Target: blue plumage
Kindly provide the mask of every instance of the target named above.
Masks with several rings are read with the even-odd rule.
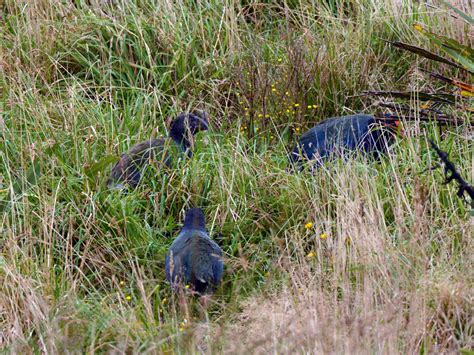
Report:
[[[171,283],[174,288],[180,284],[185,284],[190,286],[195,291],[200,294],[206,294],[213,293],[221,281],[223,274],[223,268],[222,251],[218,245],[210,239],[205,227],[205,218],[203,212],[198,208],[194,208],[187,211],[183,228],[172,244],[165,260],[165,268],[167,280]]]
[[[119,160],[112,169],[107,185],[112,188],[122,188],[126,185],[135,188],[139,183],[141,179],[143,171],[150,161],[154,161],[157,168],[161,168],[163,166],[170,167],[174,157],[184,155],[191,156],[191,139],[198,131],[207,130],[209,127],[206,113],[201,111],[197,111],[192,113],[184,113],[179,115],[171,124],[168,138],[159,138],[139,143],[132,147],[128,152],[123,154]]]
[[[318,124],[308,131],[302,136],[290,155],[290,162],[295,163],[305,160],[315,160],[317,165],[321,165],[322,161],[337,157],[346,156],[348,153],[357,151],[374,154],[378,158],[381,153],[385,153],[388,145],[392,143],[393,133],[393,125],[379,123],[372,115],[358,114],[353,115],[331,118],[324,121]]]

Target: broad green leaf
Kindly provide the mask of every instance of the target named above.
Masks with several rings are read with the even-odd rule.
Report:
[[[85,174],[91,178],[95,176],[100,172],[106,169],[108,165],[115,162],[119,159],[117,156],[109,155],[104,157],[97,162],[93,164],[85,169]]]
[[[445,46],[441,46],[441,49],[456,61],[464,66],[469,72],[474,73],[474,61],[473,61],[469,58],[462,55],[456,50]]]
[[[25,179],[26,177],[26,181],[30,186],[34,186],[38,184],[38,180],[41,174],[41,166],[39,160],[37,160],[32,163],[28,169],[27,168]],[[20,176],[13,182],[13,191],[17,194],[21,193],[23,189],[23,178],[24,177]]]
[[[465,20],[472,25],[474,25],[474,18],[470,16],[466,13],[457,8],[451,4],[447,1],[443,0],[441,0],[441,2],[450,8],[457,14],[463,18]]]
[[[419,47],[396,41],[398,42],[388,42],[392,45],[398,48],[406,50],[426,58],[432,60],[447,64],[461,69],[465,69],[461,66],[460,66],[454,62],[424,49]]]
[[[420,24],[415,24],[414,27],[416,30],[420,32],[427,37],[442,50],[457,62],[461,64],[465,69],[474,74],[474,51],[471,47],[461,44],[454,39],[439,35],[432,32],[424,28]]]

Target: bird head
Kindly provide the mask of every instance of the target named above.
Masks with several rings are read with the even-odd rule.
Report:
[[[189,113],[183,113],[179,114],[173,122],[171,122],[170,129],[170,134],[171,138],[181,141],[184,138],[190,138],[200,131],[207,131],[209,128],[209,122],[207,118],[207,114],[203,111],[196,111]]]
[[[403,125],[403,123],[399,120],[393,120],[395,121],[390,121],[385,123],[384,125],[386,129],[394,135],[401,137],[405,137],[405,131]]]

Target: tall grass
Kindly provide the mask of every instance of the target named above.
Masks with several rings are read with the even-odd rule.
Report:
[[[383,39],[414,40],[411,24],[416,21],[441,28],[445,33],[466,42],[469,29],[444,10],[406,2],[352,1],[289,1],[280,5],[269,2],[202,1],[194,3],[149,0],[108,2],[5,1],[1,5],[2,81],[0,138],[0,343],[7,352],[222,352],[339,352],[412,353],[455,352],[473,347],[472,296],[472,226],[465,203],[456,196],[455,186],[443,186],[441,171],[425,169],[437,163],[427,144],[427,137],[435,138],[467,178],[472,172],[472,134],[468,126],[453,127],[440,133],[436,126],[406,123],[407,138],[398,139],[389,155],[378,164],[361,157],[328,165],[314,174],[307,172],[292,174],[287,170],[287,151],[301,132],[327,116],[375,109],[370,102],[353,96],[367,89],[419,87],[414,57],[386,46]],[[100,164],[106,157],[120,154],[133,144],[154,135],[165,135],[170,117],[193,108],[204,108],[211,114],[213,130],[198,137],[193,158],[182,163],[178,171],[158,172],[136,191],[126,195],[108,192],[104,184],[109,168]],[[164,256],[182,220],[184,209],[195,204],[205,210],[211,234],[224,249],[226,270],[223,284],[206,310],[194,298],[176,299],[164,279]]]

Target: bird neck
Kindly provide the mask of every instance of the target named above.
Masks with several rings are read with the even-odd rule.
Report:
[[[187,213],[185,219],[183,227],[183,229],[189,229],[200,230],[206,232],[205,223],[205,218],[202,212],[198,209],[194,210],[192,210]]]
[[[177,125],[173,125],[175,126],[172,126],[169,133],[169,137],[172,138],[175,143],[183,148],[185,151],[191,147],[191,143],[185,128],[184,130],[184,128]]]

